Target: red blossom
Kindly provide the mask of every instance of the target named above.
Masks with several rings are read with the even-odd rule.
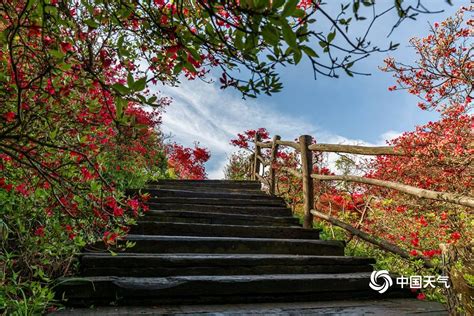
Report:
[[[11,112],[4,113],[3,116],[6,122],[9,123],[13,122],[14,121],[16,117],[16,114],[17,113],[9,111]]]
[[[44,230],[45,228],[44,226],[40,226],[36,228],[34,232],[35,237],[36,236],[43,237],[45,234]]]
[[[61,42],[60,45],[61,49],[64,53],[71,52],[74,50],[74,49],[71,43],[67,42]]]

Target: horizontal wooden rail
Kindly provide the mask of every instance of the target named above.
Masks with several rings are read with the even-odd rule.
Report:
[[[276,140],[276,144],[284,146],[288,146],[293,148],[298,151],[300,150],[300,147],[298,143],[297,142],[289,141]],[[261,148],[272,148],[273,142],[273,141],[260,142],[260,141],[255,144]]]
[[[400,151],[396,151],[394,147],[388,146],[379,146],[375,147],[365,146],[352,145],[330,144],[313,144],[309,146],[310,151],[327,152],[335,152],[355,154],[366,155],[404,155],[404,153]]]
[[[256,145],[262,148],[271,148],[272,146],[272,142],[270,141],[266,141],[268,142],[257,142]]]
[[[279,140],[278,139],[277,144],[285,146],[288,146],[293,148],[298,151],[300,151],[300,146],[297,142],[289,141],[285,141]]]
[[[381,240],[375,238],[364,232],[329,215],[320,212],[316,210],[311,210],[312,214],[317,217],[326,220],[332,224],[342,228],[348,231],[352,234],[387,251],[394,253],[406,259],[411,260],[413,257],[406,251],[394,244]],[[424,262],[424,267],[432,268],[436,266],[428,259],[424,257],[420,257]]]
[[[453,203],[459,205],[467,206],[473,208],[474,208],[474,198],[472,197],[454,194],[453,193],[441,192],[424,189],[389,181],[367,178],[358,176],[342,175],[323,175],[313,174],[310,176],[314,179],[325,181],[345,181],[362,183],[391,189],[421,198]]]

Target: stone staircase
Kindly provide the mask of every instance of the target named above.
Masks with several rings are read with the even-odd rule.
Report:
[[[149,201],[150,211],[140,219],[126,240],[135,242],[135,247],[114,256],[105,251],[99,252],[86,249],[80,257],[81,274],[77,277],[59,280],[56,290],[57,296],[70,306],[113,305],[219,304],[269,302],[321,301],[349,299],[367,299],[411,296],[410,292],[393,287],[382,295],[369,288],[369,279],[374,259],[344,256],[344,246],[343,242],[320,240],[318,230],[304,230],[280,198],[272,197],[261,191],[259,182],[212,180],[199,181],[185,180],[163,180],[149,185],[145,191],[150,193],[152,197]]]

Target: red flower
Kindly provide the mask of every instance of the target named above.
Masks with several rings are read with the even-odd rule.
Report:
[[[405,213],[407,211],[407,207],[405,206],[397,206],[396,211],[399,213]]]
[[[44,226],[40,226],[34,231],[34,235],[37,236],[43,237],[44,235]]]
[[[122,208],[118,207],[115,207],[113,211],[113,215],[116,217],[120,217],[123,216],[124,212]]]
[[[415,256],[419,255],[418,254],[418,251],[416,250],[411,250],[410,253],[410,255]]]
[[[20,184],[15,187],[15,191],[16,191],[21,194],[25,197],[26,197],[30,194],[29,193],[28,191],[25,183],[21,183],[23,184]]]
[[[16,113],[12,112],[8,112],[3,115],[5,120],[6,120],[6,122],[10,123],[14,121],[16,116]]]
[[[64,53],[71,52],[74,50],[72,44],[67,42],[63,42],[61,43],[60,44],[61,49]]]
[[[414,238],[411,240],[411,244],[415,247],[418,247],[419,245],[419,240],[418,238]]]
[[[427,297],[426,296],[425,294],[420,292],[417,297],[417,299],[422,300],[423,300]]]
[[[452,241],[456,241],[460,239],[461,238],[461,234],[458,232],[454,232],[451,234],[451,238],[454,240]]]
[[[84,168],[81,168],[81,172],[84,180],[87,181],[94,179],[95,177],[86,167],[82,167]]]
[[[139,205],[138,199],[137,201],[136,199],[132,199],[128,201],[127,200],[127,204],[132,210],[136,211],[138,209]]]

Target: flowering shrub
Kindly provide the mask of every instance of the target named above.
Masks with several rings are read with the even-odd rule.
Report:
[[[364,165],[366,177],[396,182],[419,188],[468,196],[472,195],[473,180],[472,167],[474,150],[472,146],[473,134],[472,130],[473,118],[469,111],[472,101],[472,50],[468,41],[472,36],[472,28],[463,28],[463,13],[474,9],[462,8],[454,18],[450,18],[435,27],[428,37],[411,41],[420,57],[417,66],[412,67],[398,63],[391,59],[386,60],[385,71],[393,71],[400,88],[407,88],[409,92],[424,98],[425,102],[419,106],[423,109],[436,109],[440,111],[440,120],[416,127],[414,131],[405,133],[389,143],[399,152],[404,152],[403,156],[379,156]],[[441,266],[441,256],[454,249],[455,254],[444,264],[443,269],[455,280],[457,275],[464,275],[465,279],[453,284],[455,294],[447,296],[451,307],[463,305],[469,311],[469,293],[461,293],[460,289],[467,288],[462,284],[472,273],[472,243],[474,239],[474,223],[472,209],[445,202],[421,199],[388,189],[358,184],[325,184],[315,181],[315,209],[331,214],[376,237],[396,245],[410,253],[414,261],[410,265],[400,261],[400,257],[383,254],[371,247],[361,245],[356,241],[347,245],[350,254],[377,256],[381,268],[398,269],[400,273],[418,274],[423,267],[415,260],[421,256]],[[278,185],[278,193],[285,197],[297,214],[301,206],[301,179],[285,174],[281,167],[300,168],[298,154],[284,150],[278,154],[276,165]],[[319,223],[325,230],[323,236],[353,240],[351,235],[324,223]],[[230,142],[241,148],[249,148],[247,133]],[[228,169],[229,174],[242,172],[234,162],[240,160],[234,157]],[[314,167],[313,173],[333,174],[330,170],[319,165]],[[320,164],[323,158],[315,156],[315,161]],[[354,164],[348,170],[342,168],[344,172],[359,166]],[[436,291],[429,294],[431,298],[437,295]],[[465,24],[472,27],[472,19]],[[268,153],[264,151],[263,156],[268,159]],[[388,90],[396,90],[395,85]],[[434,271],[423,271],[428,274]]]
[[[187,179],[200,180],[206,178],[204,163],[208,161],[210,157],[210,153],[206,148],[200,147],[196,144],[194,148],[187,148],[175,143],[168,145],[167,149],[168,161],[168,165],[176,176],[182,179]]]
[[[463,105],[466,111],[472,106],[472,82],[474,75],[474,62],[472,48],[472,38],[474,34],[474,20],[472,16],[474,6],[460,8],[455,15],[440,23],[435,23],[427,37],[410,39],[410,42],[417,55],[418,59],[415,65],[407,65],[388,57],[385,61],[385,66],[380,69],[392,73],[397,80],[397,85],[391,86],[388,90],[405,89],[410,93],[417,96],[422,100],[417,105],[422,109],[435,109],[441,112],[452,103]],[[465,14],[471,15],[466,22],[464,18]]]
[[[15,1],[0,3],[0,81],[2,85],[0,115],[0,226],[2,250],[0,257],[2,276],[1,308],[9,313],[32,314],[42,313],[51,305],[52,293],[48,286],[54,278],[74,272],[76,255],[84,245],[102,240],[111,246],[128,232],[128,228],[146,208],[140,196],[124,196],[125,187],[142,187],[146,181],[167,176],[168,162],[160,131],[161,111],[171,101],[153,95],[145,90],[146,80],[131,62],[120,58],[121,52],[107,41],[100,29],[82,21],[89,14],[99,18],[101,9],[78,13],[88,8],[56,1],[36,2]],[[200,173],[205,172],[201,165]],[[146,108],[142,104],[153,106]]]

